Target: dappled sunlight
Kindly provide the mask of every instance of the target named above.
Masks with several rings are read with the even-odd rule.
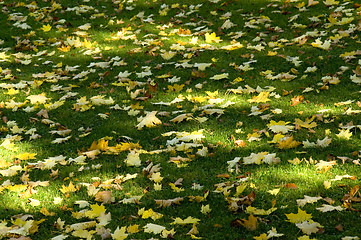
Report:
[[[5,28],[0,29],[0,223],[0,237],[52,239],[78,238],[85,239],[151,239],[155,238],[188,239],[268,239],[276,237],[306,239],[355,239],[361,232],[353,223],[358,221],[360,208],[359,179],[361,125],[358,117],[361,112],[360,94],[361,72],[358,45],[361,4],[330,0],[320,1],[280,0],[222,1],[217,0],[172,2],[167,0],[85,1],[79,3],[67,1],[0,2],[4,16],[0,21]]]

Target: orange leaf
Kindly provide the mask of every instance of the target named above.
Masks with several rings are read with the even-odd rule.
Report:
[[[284,186],[286,188],[293,189],[297,189],[297,186],[293,183],[289,183]]]
[[[234,143],[237,147],[245,147],[246,146],[246,142],[243,140],[237,139],[239,140],[235,140]]]
[[[295,106],[303,102],[304,100],[304,98],[301,94],[300,96],[296,96],[291,99],[291,106]]]

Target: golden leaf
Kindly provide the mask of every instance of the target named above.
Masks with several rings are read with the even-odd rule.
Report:
[[[268,97],[270,93],[268,92],[260,92],[258,96],[255,96],[251,99],[246,100],[251,103],[259,103],[264,102],[271,101]]]
[[[312,218],[312,214],[308,214],[307,212],[302,210],[299,207],[298,209],[298,213],[296,214],[292,213],[288,214],[285,214],[288,219],[289,222],[294,223],[301,223],[305,221],[310,220]]]

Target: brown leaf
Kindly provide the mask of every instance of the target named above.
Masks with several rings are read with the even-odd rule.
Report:
[[[102,191],[98,192],[95,196],[95,201],[98,201],[104,203],[104,204],[112,202],[112,192],[110,191]]]
[[[288,91],[284,89],[282,91],[282,96],[286,96],[292,93],[294,90]]]
[[[330,198],[327,197],[322,199],[328,203],[328,204],[333,205],[335,202],[336,201]]]
[[[218,173],[217,178],[225,178],[229,179],[230,177],[230,175],[228,174],[219,174]]]
[[[335,227],[338,231],[342,232],[343,231],[343,227],[342,224],[340,224]]]
[[[180,202],[184,200],[183,198],[179,197],[177,198],[165,200],[155,200],[155,203],[160,206],[158,207],[163,207],[163,208],[171,206],[173,204],[180,204]]]
[[[245,197],[239,200],[238,203],[240,205],[252,205],[252,204],[254,201],[256,196],[254,191],[253,191]]]

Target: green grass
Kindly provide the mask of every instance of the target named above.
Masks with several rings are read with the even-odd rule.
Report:
[[[352,75],[360,76],[360,4],[349,1],[323,1],[308,7],[309,1],[232,0],[228,1],[117,1],[25,1],[0,0],[0,91],[0,239],[16,239],[22,236],[34,239],[162,239],[264,239],[270,230],[283,234],[279,239],[358,239],[361,235],[358,225],[361,209],[359,188],[360,182],[360,84],[351,80]],[[278,132],[271,130],[271,121],[284,121],[294,129],[283,133],[285,140],[291,136],[300,144],[290,148],[280,148],[280,140],[271,142]],[[320,224],[309,231],[309,236],[287,218],[288,214],[297,212],[299,208],[312,216],[312,220]],[[277,164],[243,164],[254,154],[274,154]],[[278,209],[267,215],[252,213],[258,220],[253,230],[246,222],[252,215],[246,210],[248,206],[266,210],[273,207]],[[137,127],[140,120],[153,110],[160,121],[154,126]],[[158,233],[143,231],[151,222],[176,233]],[[160,208],[155,200],[170,200],[182,197],[180,203]],[[138,211],[143,208],[163,215],[158,219],[147,218]],[[197,224],[171,224],[178,218],[185,219],[189,217],[199,219]],[[305,148],[305,140],[315,143],[326,138],[333,139],[328,144]],[[315,125],[311,128],[296,126],[294,121],[312,119]],[[318,209],[324,205],[342,206],[342,211],[323,212]],[[124,237],[116,236],[117,230],[139,224],[139,231],[126,230]],[[160,173],[162,190],[156,191],[152,173]],[[126,161],[133,152],[139,153],[140,163],[133,159],[136,166],[129,166]],[[268,101],[249,101],[261,93],[270,92]],[[306,196],[322,198],[314,203],[296,204]],[[206,33],[214,33],[221,41],[206,42]],[[323,49],[314,44],[318,38],[324,44],[330,39],[330,46]],[[19,159],[23,153],[36,153],[35,159]],[[177,52],[171,59],[163,59],[162,53]],[[188,114],[186,119],[179,122],[171,120],[182,114]],[[244,47],[234,49],[223,49],[237,42]],[[229,76],[218,81],[211,78],[225,73]],[[292,106],[292,101],[298,96],[304,97],[301,102]],[[127,71],[130,79],[119,79],[118,75]],[[346,125],[350,129],[343,138],[340,133]],[[196,63],[209,63],[205,69],[196,67]],[[204,214],[200,210],[208,204],[211,211]],[[72,131],[62,136],[55,132],[68,129]],[[94,220],[90,227],[74,227]],[[106,208],[94,214],[92,210],[102,205]],[[96,105],[95,96],[102,97],[104,102]],[[77,201],[85,201],[90,205],[80,206]],[[107,222],[102,225],[104,215],[109,213]],[[238,140],[244,140],[245,146],[237,146]],[[62,155],[66,160],[51,160]],[[291,164],[297,157],[302,163]],[[181,183],[172,189],[170,183]],[[319,167],[322,161],[330,166]],[[235,25],[224,27],[226,21]],[[31,103],[35,95],[40,100]],[[82,163],[77,157],[86,156]],[[55,102],[59,107],[48,107]],[[238,157],[232,166],[228,163]],[[113,147],[123,144],[123,149]],[[254,194],[254,199],[244,201]],[[188,234],[193,225],[193,235]],[[271,194],[277,188],[279,194]],[[305,42],[296,40],[301,36]],[[99,151],[93,156],[91,150]],[[139,145],[128,148],[128,144]]]

